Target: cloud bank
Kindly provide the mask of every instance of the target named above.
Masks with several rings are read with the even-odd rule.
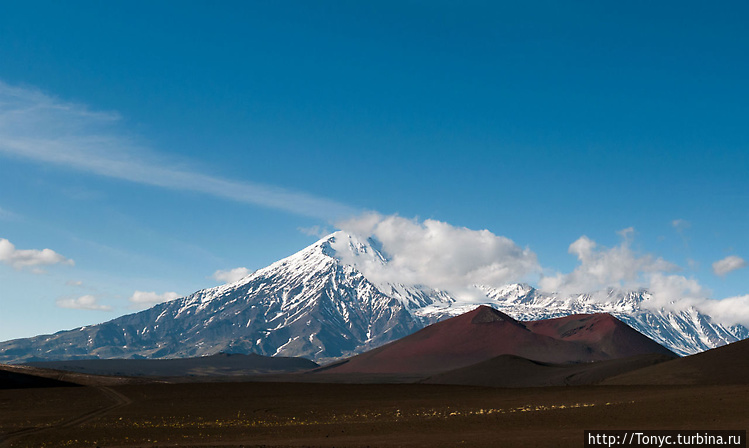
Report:
[[[601,246],[586,236],[581,237],[569,246],[568,252],[576,256],[579,264],[572,272],[543,276],[539,283],[539,288],[544,291],[568,295],[594,292],[610,289],[630,290],[647,289],[655,299],[648,305],[656,307],[673,307],[677,301],[683,304],[687,302],[694,303],[704,300],[709,296],[710,291],[701,286],[696,280],[672,273],[679,270],[678,266],[663,259],[649,254],[640,254],[631,248],[632,237],[634,233],[634,228],[628,228],[618,232],[622,239],[620,244],[611,248]]]
[[[567,295],[597,291],[609,288],[624,288],[635,289],[654,285],[653,281],[662,285],[665,293],[667,284],[674,284],[674,279],[668,280],[663,277],[664,273],[678,270],[677,266],[662,259],[654,257],[649,254],[639,254],[631,249],[631,240],[634,229],[628,228],[618,232],[622,237],[621,245],[611,248],[602,247],[586,236],[582,236],[569,246],[568,252],[576,256],[580,264],[571,272],[566,274],[558,273],[554,275],[542,277],[539,283],[540,289],[549,292],[555,292]]]
[[[195,169],[183,168],[184,164],[160,158],[154,150],[134,140],[117,129],[121,119],[117,113],[93,111],[83,105],[64,102],[33,89],[14,87],[0,81],[0,153],[44,163],[54,164],[82,171],[143,184],[178,190],[194,191],[234,201],[282,210],[296,214],[329,220],[339,219],[354,214],[355,210],[348,206],[328,199],[269,185],[231,180],[202,173]]]
[[[740,257],[732,255],[720,260],[713,263],[712,266],[713,272],[717,275],[722,277],[731,272],[745,267],[747,266],[747,262]]]
[[[522,248],[506,237],[498,236],[487,230],[472,230],[429,219],[422,222],[397,216],[385,216],[375,213],[369,213],[338,223],[339,228],[362,239],[373,238],[381,245],[380,250],[388,259],[388,263],[384,264],[373,259],[366,263],[360,256],[356,262],[367,277],[377,282],[425,285],[446,290],[464,299],[486,299],[472,285],[500,286],[508,283],[523,281],[540,270],[535,254],[529,248]],[[344,247],[334,247],[339,254],[348,254]],[[344,240],[335,244],[348,244]]]
[[[16,249],[14,245],[7,239],[0,239],[0,262],[9,265],[15,269],[20,270],[26,268],[32,268],[32,272],[37,273],[43,273],[44,271],[38,267],[58,264],[74,265],[74,261],[65,257],[50,249],[35,250],[33,249],[22,250]]]
[[[538,284],[540,289],[549,292],[557,292],[564,295],[573,294],[592,293],[610,288],[626,290],[646,289],[654,299],[642,305],[655,309],[662,308],[676,310],[693,307],[722,323],[730,325],[739,324],[749,325],[749,295],[739,296],[716,300],[710,298],[712,292],[701,284],[698,280],[674,273],[679,267],[661,258],[657,258],[649,254],[639,254],[631,248],[632,228],[619,232],[623,239],[620,245],[610,248],[600,246],[586,236],[581,237],[569,246],[569,252],[577,257],[579,264],[572,272],[566,274],[560,273],[550,276],[543,276]],[[746,266],[746,262],[739,257],[731,256],[712,264],[715,274],[721,275]]]
[[[232,283],[237,281],[251,274],[253,271],[250,270],[244,267],[239,267],[226,271],[222,270],[218,270],[213,273],[212,278],[218,281],[225,283]]]
[[[709,315],[716,320],[725,324],[732,325],[738,324],[749,325],[749,295],[744,295],[715,300],[703,300],[695,304],[695,307]]]
[[[97,298],[92,295],[86,295],[76,298],[58,299],[56,303],[58,307],[65,308],[83,310],[106,311],[112,311],[112,307],[99,304]]]
[[[546,274],[533,251],[520,247],[510,239],[485,230],[476,231],[435,220],[421,220],[367,213],[339,223],[337,227],[363,242],[369,239],[386,258],[386,262],[374,256],[353,255],[347,239],[339,238],[332,245],[343,262],[356,265],[366,277],[377,284],[425,285],[446,291],[464,300],[485,301],[486,297],[472,285],[502,286],[509,283],[526,282],[538,275],[539,290],[562,295],[591,294],[594,300],[608,300],[608,294],[594,294],[612,289],[625,290],[647,290],[653,297],[642,306],[679,310],[693,307],[725,324],[749,323],[749,295],[718,300],[710,299],[712,292],[695,279],[679,274],[680,267],[662,258],[633,249],[634,228],[620,230],[621,243],[613,247],[601,246],[587,236],[582,236],[570,244],[568,252],[577,258],[578,264],[571,272]],[[720,266],[719,272],[729,272],[742,266],[744,260],[727,257]]]

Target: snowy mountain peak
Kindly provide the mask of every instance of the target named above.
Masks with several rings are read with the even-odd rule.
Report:
[[[388,260],[381,251],[381,245],[371,238],[363,239],[357,236],[342,231],[338,231],[321,240],[325,242],[329,248],[333,251],[330,255],[347,264],[353,264],[371,262],[382,264],[386,264]]]
[[[724,327],[693,308],[681,310],[648,309],[653,297],[645,291],[609,291],[571,296],[543,293],[526,284],[511,284],[498,287],[476,285],[471,288],[478,293],[470,299],[460,299],[447,291],[425,285],[406,284],[392,280],[392,262],[376,241],[337,231],[300,251],[259,270],[236,282],[202,290],[188,296],[101,324],[55,334],[0,343],[0,362],[101,357],[144,357],[155,358],[197,356],[225,352],[254,353],[272,356],[302,356],[320,362],[359,353],[405,336],[429,324],[488,305],[519,321],[536,320],[578,314],[609,313],[678,354],[690,354],[749,337],[749,330],[742,326]]]

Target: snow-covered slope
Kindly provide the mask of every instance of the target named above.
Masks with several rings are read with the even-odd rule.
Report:
[[[552,318],[575,314],[606,313],[612,314],[635,329],[680,355],[689,355],[747,338],[749,337],[749,330],[742,325],[725,326],[713,321],[709,316],[702,313],[693,307],[671,310],[660,308],[649,308],[648,303],[653,297],[646,291],[619,291],[613,290],[596,294],[584,294],[563,297],[542,292],[523,284],[511,284],[500,288],[477,286],[487,295],[487,301],[480,303],[491,306],[519,320],[535,320]],[[435,302],[422,308],[414,310],[414,314],[427,322],[435,322],[470,311],[480,304],[454,301],[448,302]]]
[[[568,297],[560,297],[538,291],[527,285],[508,285],[500,289],[483,288],[495,307],[520,320],[541,319],[574,314],[597,313],[609,313],[678,354],[687,355],[710,349],[749,337],[749,330],[742,326],[727,327],[715,322],[708,316],[691,307],[678,310],[669,310],[662,308],[648,308],[648,302],[654,299],[647,291],[619,291],[613,290],[595,295],[585,294]]]
[[[188,296],[101,324],[49,335],[0,343],[0,362],[7,362],[94,357],[181,357],[207,355],[223,351],[266,355],[301,356],[318,361],[345,356],[406,336],[422,326],[410,316],[402,302],[381,292],[353,267],[339,262],[331,245],[335,238],[329,236],[296,254],[257,271],[237,282],[200,291]]]
[[[268,355],[301,356],[320,362],[362,352],[407,335],[431,323],[471,310],[481,304],[487,304],[521,320],[533,320],[579,313],[608,312],[679,354],[690,354],[748,337],[749,333],[745,327],[725,328],[693,309],[674,312],[663,310],[650,311],[645,307],[650,296],[645,292],[613,292],[603,299],[586,295],[562,297],[542,293],[526,285],[510,285],[500,288],[479,287],[487,297],[482,303],[459,301],[446,292],[427,287],[371,281],[362,273],[362,266],[374,267],[387,264],[388,260],[374,241],[361,239],[343,232],[337,232],[293,255],[257,271],[237,282],[209,289],[101,324],[48,335],[0,343],[0,362],[85,358],[182,357],[212,354],[222,351]]]

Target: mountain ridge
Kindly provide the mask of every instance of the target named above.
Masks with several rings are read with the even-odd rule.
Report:
[[[576,315],[548,320],[520,322],[496,309],[486,306],[480,306],[472,311],[431,325],[413,334],[353,357],[344,363],[326,370],[326,373],[342,374],[347,373],[367,374],[390,373],[408,374],[423,373],[432,374],[469,366],[502,355],[511,355],[538,362],[563,363],[584,363],[647,354],[675,355],[670,351],[608,314]]]
[[[471,310],[481,305],[488,305],[520,321],[544,319],[574,314],[609,313],[680,355],[691,354],[748,337],[749,330],[741,326],[724,327],[692,308],[678,312],[646,309],[649,293],[609,291],[607,301],[584,294],[571,297],[562,297],[541,292],[527,285],[515,284],[500,287],[476,286],[486,297],[485,301],[470,302],[453,297],[449,292],[425,286],[371,281],[356,265],[385,266],[390,260],[373,239],[367,240],[339,231],[236,282],[202,290],[181,298],[103,323],[36,337],[0,342],[0,362],[12,363],[89,358],[158,358],[203,356],[220,352],[255,353],[267,356],[300,356],[322,363],[361,353],[408,335],[428,325]]]

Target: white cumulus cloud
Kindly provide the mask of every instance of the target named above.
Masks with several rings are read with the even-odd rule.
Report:
[[[180,296],[175,292],[166,292],[162,294],[158,294],[155,292],[135,291],[129,299],[132,308],[144,309],[160,303],[177,299]]]
[[[112,307],[104,305],[98,303],[98,299],[92,295],[86,295],[76,298],[62,298],[55,301],[58,307],[83,310],[112,311]]]
[[[356,218],[338,223],[340,229],[364,239],[372,238],[380,244],[379,248],[388,259],[388,264],[372,263],[358,266],[367,277],[377,282],[400,283],[408,285],[425,285],[446,290],[465,299],[481,299],[479,292],[471,287],[478,284],[493,286],[500,286],[508,283],[523,281],[540,270],[535,253],[527,248],[522,248],[506,237],[496,235],[487,230],[473,230],[430,219],[422,222],[393,215],[385,216],[375,213],[366,213]],[[335,248],[339,254],[347,254],[343,247]],[[335,244],[346,244],[340,240]]]
[[[593,293],[610,288],[631,290],[643,288],[651,294],[653,299],[642,304],[652,309],[663,308],[677,310],[693,307],[710,316],[720,323],[731,325],[739,323],[749,325],[749,295],[733,297],[719,300],[709,298],[713,293],[696,279],[673,273],[679,267],[667,261],[649,254],[639,254],[630,247],[630,238],[631,232],[628,228],[626,232],[620,232],[624,239],[620,245],[610,248],[600,246],[584,235],[569,246],[569,252],[577,257],[579,262],[578,266],[570,273],[542,277],[539,285],[542,290],[564,294]],[[728,257],[714,264],[714,271],[724,274],[747,264],[738,257]],[[600,296],[592,294],[594,300]]]
[[[657,273],[670,272],[676,270],[677,266],[659,257],[655,257],[649,254],[638,254],[630,246],[630,239],[633,232],[631,227],[618,232],[624,238],[621,244],[612,248],[602,247],[586,236],[582,236],[569,246],[568,252],[578,258],[579,264],[572,272],[565,274],[559,273],[542,277],[539,283],[540,289],[551,292],[570,294],[592,292],[609,288],[637,288],[645,286],[652,275]]]
[[[743,258],[736,256],[732,255],[715,262],[711,265],[714,273],[719,276],[724,276],[729,273],[736,270],[743,268],[747,266],[747,262]]]
[[[749,295],[731,297],[718,300],[703,300],[695,304],[695,307],[720,322],[729,325],[741,324],[746,326],[749,325]]]
[[[212,278],[218,281],[226,283],[233,283],[251,274],[253,271],[250,270],[244,267],[239,267],[229,270],[218,270],[213,273]]]
[[[648,279],[647,289],[653,296],[655,300],[648,305],[652,307],[660,307],[677,309],[692,305],[704,312],[702,305],[707,300],[711,293],[708,289],[702,286],[696,279],[687,277],[680,275],[667,275],[661,272],[655,272],[650,275]]]
[[[52,250],[47,248],[40,250],[30,249],[22,250],[16,249],[14,245],[7,239],[0,239],[0,262],[11,266],[15,269],[33,268],[33,272],[39,273],[43,272],[38,266],[43,266],[59,264],[74,265],[74,261],[67,258]]]

